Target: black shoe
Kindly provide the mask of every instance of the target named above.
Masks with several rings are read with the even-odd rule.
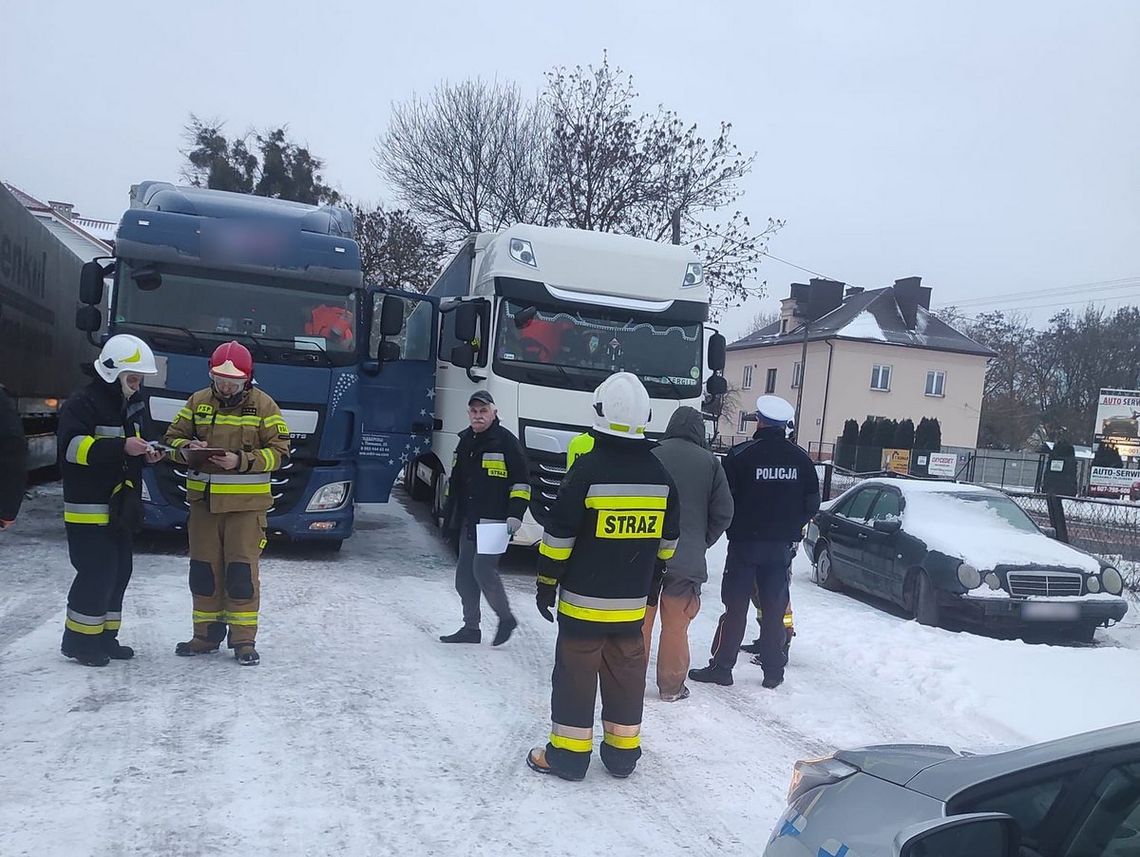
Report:
[[[440,641],[446,643],[470,643],[477,644],[481,643],[481,631],[477,628],[467,628],[465,627],[452,634],[439,637]]]
[[[135,654],[134,648],[120,644],[116,641],[111,641],[104,645],[104,649],[109,658],[116,660],[128,660],[133,658]]]
[[[746,644],[740,646],[740,651],[750,654],[756,655],[760,653],[760,640],[756,638],[753,642]]]
[[[699,682],[717,684],[723,686],[729,686],[733,685],[732,670],[715,664],[711,664],[704,668],[690,670],[688,676],[691,680]]]
[[[246,646],[236,651],[234,656],[240,666],[257,665],[261,662],[258,652],[251,646]]]
[[[634,772],[635,768],[621,769],[606,768],[609,774],[616,778],[623,779],[627,778]]]
[[[500,620],[495,636],[492,643],[493,646],[500,646],[509,640],[513,631],[517,628],[518,623],[514,616],[507,616]]]
[[[783,674],[766,674],[762,682],[762,687],[769,689],[774,689],[784,682]]]
[[[76,650],[65,647],[61,647],[61,653],[66,657],[76,661],[83,666],[94,667],[103,667],[109,665],[110,659],[106,652],[102,651],[90,651]]]
[[[192,656],[217,653],[219,649],[218,645],[214,645],[213,648],[202,648],[195,645],[194,641],[181,642],[176,645],[175,654],[179,656],[189,657]]]

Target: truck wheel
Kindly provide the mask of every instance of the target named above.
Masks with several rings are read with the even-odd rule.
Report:
[[[814,582],[828,591],[837,592],[842,590],[842,583],[835,577],[833,560],[830,551],[830,546],[825,543],[822,550],[817,555],[812,574]]]
[[[417,469],[417,463],[414,459],[407,466],[405,470],[404,486],[407,493],[412,500],[420,502],[427,501],[432,498],[432,486],[424,484],[418,477],[416,473]]]
[[[916,574],[913,599],[913,611],[915,620],[920,624],[934,627],[938,626],[940,617],[940,607],[935,589],[926,571],[919,570]]]
[[[432,516],[437,526],[442,529],[443,521],[444,492],[446,488],[446,480],[440,472],[436,471],[433,474],[433,482],[430,488]]]

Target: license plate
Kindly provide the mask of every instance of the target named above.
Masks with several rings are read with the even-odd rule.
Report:
[[[1023,605],[1021,614],[1024,619],[1031,621],[1064,621],[1078,619],[1080,615],[1080,608],[1078,604],[1072,603],[1052,603],[1028,602]]]

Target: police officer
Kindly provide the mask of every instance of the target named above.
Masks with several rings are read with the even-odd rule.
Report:
[[[505,523],[511,536],[519,529],[531,497],[527,462],[518,439],[500,423],[493,397],[484,389],[471,394],[468,405],[469,428],[460,433],[449,480],[444,514],[445,530],[460,530],[459,556],[456,569],[455,587],[461,598],[464,624],[457,632],[439,637],[443,643],[481,643],[480,596],[484,596],[499,619],[492,645],[497,646],[507,642],[517,625],[498,571],[498,555],[477,553],[476,528],[479,523]]]
[[[133,568],[133,533],[141,523],[141,474],[144,462],[155,463],[163,456],[144,439],[145,405],[141,390],[144,376],[157,374],[155,359],[147,343],[132,335],[115,335],[106,342],[93,366],[98,378],[67,399],[60,412],[57,438],[60,451],[64,498],[64,517],[70,559],[77,574],[69,591],[61,653],[85,666],[106,666],[110,659],[130,659],[135,651],[118,643],[123,599]]]
[[[689,671],[691,680],[728,686],[733,683],[732,672],[746,627],[752,591],[755,586],[763,616],[784,617],[789,603],[789,568],[804,527],[820,506],[819,484],[814,464],[804,451],[786,438],[786,426],[794,418],[794,408],[780,396],[764,395],[756,401],[758,427],[752,440],[731,449],[723,463],[736,510],[727,532],[730,545],[720,593],[724,607],[712,645],[709,666]],[[781,621],[769,621],[762,624],[759,659],[764,672],[763,687],[774,688],[783,682],[786,632]]]
[[[272,505],[271,475],[289,460],[289,429],[275,400],[253,385],[254,364],[249,350],[234,340],[217,347],[209,360],[210,387],[193,394],[172,422],[165,436],[174,460],[186,461],[187,450],[207,448],[223,450],[190,468],[186,483],[190,511],[188,526],[190,557],[189,584],[193,599],[193,638],[176,646],[176,655],[191,656],[216,652],[228,634],[228,644],[240,665],[256,665],[261,660],[255,646],[259,612],[259,557],[265,545],[266,514]]]
[[[529,752],[526,762],[532,770],[570,780],[583,780],[592,755],[595,696],[600,682],[604,736],[600,756],[609,773],[621,778],[631,775],[641,755],[640,736],[645,684],[645,653],[642,630],[649,594],[664,573],[664,564],[675,552],[680,529],[679,501],[673,481],[644,438],[650,415],[650,399],[642,383],[631,373],[616,373],[605,380],[594,393],[595,449],[575,463],[562,483],[540,546],[536,601],[541,615],[552,623],[557,609],[558,633],[552,682],[550,742]]]

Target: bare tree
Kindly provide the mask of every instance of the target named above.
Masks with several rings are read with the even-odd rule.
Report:
[[[767,327],[779,321],[781,317],[779,312],[771,310],[758,310],[753,317],[748,327],[748,333],[754,333]]]
[[[440,263],[445,254],[445,247],[442,241],[426,233],[422,226],[404,209],[386,209],[379,205],[373,207],[348,202],[347,206],[354,216],[355,237],[360,249],[363,276],[365,284],[427,292],[439,271]]]

